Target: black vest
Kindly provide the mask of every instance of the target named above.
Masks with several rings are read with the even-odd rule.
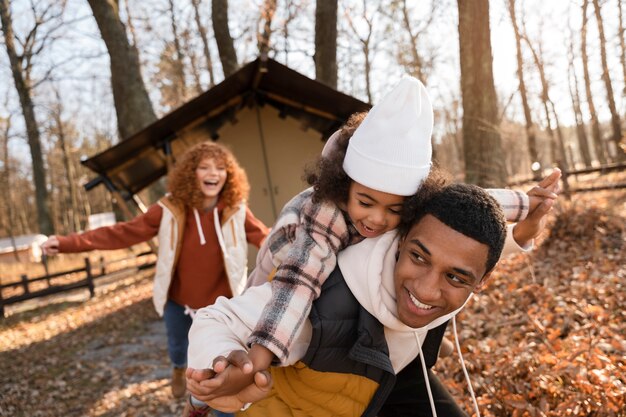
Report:
[[[362,416],[367,417],[376,415],[394,388],[396,379],[389,357],[389,351],[384,335],[383,325],[360,305],[346,284],[340,269],[337,266],[322,287],[320,298],[314,301],[309,318],[313,329],[311,343],[302,361],[310,368],[322,372],[350,373],[366,377],[378,383],[380,385]],[[422,348],[427,368],[432,367],[436,362],[439,348],[447,323],[428,332]]]

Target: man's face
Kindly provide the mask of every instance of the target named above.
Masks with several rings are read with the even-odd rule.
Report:
[[[439,317],[450,313],[462,306],[472,291],[478,291],[487,278],[485,268],[488,252],[487,246],[454,230],[431,215],[425,215],[408,233],[399,246],[399,257],[395,267],[394,276],[398,316],[403,323],[414,328],[423,327]]]

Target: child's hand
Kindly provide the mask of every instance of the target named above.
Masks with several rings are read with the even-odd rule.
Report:
[[[546,216],[551,210],[558,195],[559,189],[559,180],[561,176],[561,172],[557,167],[553,172],[541,181],[537,185],[527,192],[529,196],[530,202],[529,215],[523,220],[516,224],[513,230],[513,236],[516,242],[522,247],[526,246],[543,231],[547,219]]]
[[[51,235],[41,246],[42,251],[44,255],[54,255],[58,254],[59,250],[59,242],[58,238],[54,235]]]
[[[527,194],[529,197],[529,216],[545,199],[550,199],[554,200],[558,197],[559,187],[559,180],[561,176],[561,172],[559,168],[555,168],[550,174],[538,183],[538,185],[529,190]]]

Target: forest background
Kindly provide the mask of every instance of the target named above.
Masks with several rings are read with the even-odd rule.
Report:
[[[30,233],[63,234],[84,229],[88,214],[111,211],[113,202],[103,186],[86,193],[82,187],[93,175],[78,162],[119,142],[219,82],[243,64],[263,53],[306,75],[372,104],[406,72],[425,82],[435,106],[435,159],[459,178],[476,184],[503,186],[554,165],[570,169],[622,161],[626,72],[623,0],[540,1],[536,0],[427,1],[387,0],[380,1],[246,0],[154,0],[147,2],[132,0],[0,0],[4,52],[0,57],[0,181],[5,191],[0,196],[0,237]]]

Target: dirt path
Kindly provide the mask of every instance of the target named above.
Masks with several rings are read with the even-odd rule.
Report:
[[[166,337],[163,323],[152,308],[150,270],[131,277],[98,288],[96,297],[87,301],[69,299],[35,310],[17,313],[0,322],[0,416],[180,416],[184,401],[172,399],[169,388],[170,368],[166,350]]]

